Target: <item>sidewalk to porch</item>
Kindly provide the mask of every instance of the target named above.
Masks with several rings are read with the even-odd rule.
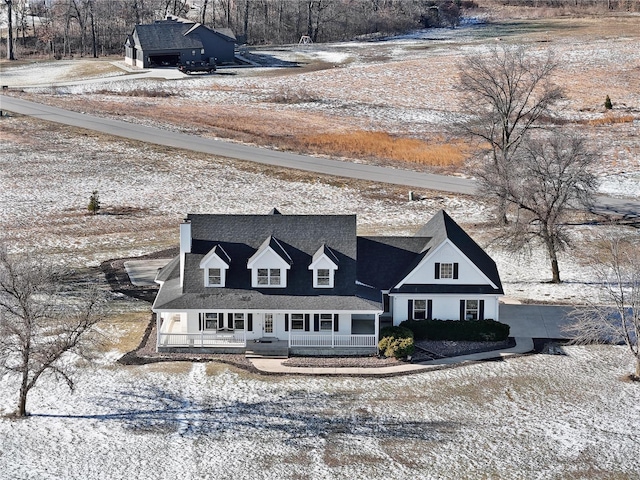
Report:
[[[515,337],[516,346],[506,349],[446,358],[413,364],[404,364],[385,367],[372,368],[334,367],[311,368],[307,367],[290,367],[282,364],[283,359],[255,358],[249,359],[255,368],[263,372],[288,374],[323,375],[351,375],[366,376],[389,375],[441,369],[444,366],[448,366],[470,362],[482,361],[524,354],[533,351],[534,345],[532,338]]]

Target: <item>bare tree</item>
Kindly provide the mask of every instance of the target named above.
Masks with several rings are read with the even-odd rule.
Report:
[[[640,381],[640,259],[638,255],[640,248],[640,242],[618,238],[607,238],[598,255],[591,259],[595,275],[602,285],[601,298],[575,310],[573,323],[568,330],[575,343],[584,344],[611,342],[615,343],[624,342],[635,359],[635,378]]]
[[[51,374],[57,379],[63,379],[72,391],[75,385],[71,377],[71,363],[67,361],[70,353],[87,357],[97,337],[94,327],[101,318],[96,313],[98,296],[95,291],[75,307],[62,304],[60,294],[61,275],[59,271],[40,260],[28,257],[18,259],[10,256],[5,248],[0,245],[0,368],[20,378],[17,412],[17,416],[27,416],[26,405],[28,394],[44,374]]]
[[[590,205],[597,186],[597,176],[591,171],[597,157],[590,151],[583,138],[555,133],[536,140],[528,140],[522,147],[507,169],[503,169],[501,164],[490,164],[481,175],[480,188],[488,192],[501,191],[511,222],[503,226],[503,234],[500,239],[512,250],[517,251],[538,240],[544,246],[551,264],[552,282],[561,283],[558,261],[558,252],[562,251],[569,243],[569,238],[566,232],[566,217],[570,210]]]
[[[551,50],[540,56],[530,50],[520,47],[503,45],[491,49],[486,56],[475,54],[466,57],[460,68],[460,86],[466,97],[466,110],[474,113],[473,117],[460,127],[466,134],[479,139],[489,145],[491,160],[486,166],[494,174],[503,179],[508,175],[518,149],[536,123],[544,115],[550,113],[550,107],[561,97],[561,90],[551,82],[552,75],[557,66]],[[496,182],[494,194],[498,202],[497,214],[499,222],[506,223],[506,193],[502,184]]]

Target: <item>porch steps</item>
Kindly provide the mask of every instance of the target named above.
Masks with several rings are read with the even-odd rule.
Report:
[[[247,342],[245,354],[245,358],[263,358],[286,359],[289,357],[288,341],[268,340],[260,341],[255,343]]]

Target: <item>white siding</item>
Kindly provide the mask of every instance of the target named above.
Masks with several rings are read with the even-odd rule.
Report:
[[[413,299],[419,299],[432,300],[432,318],[443,320],[459,320],[460,316],[460,300],[475,299],[484,300],[484,319],[490,319],[499,320],[499,295],[447,295],[403,294],[393,296],[393,321],[394,325],[398,325],[403,321],[408,319],[408,300]]]
[[[475,265],[454,246],[449,241],[445,241],[433,254],[427,256],[420,265],[409,274],[402,283],[405,284],[431,284],[435,283],[446,284],[490,284],[490,281],[479,271]],[[458,279],[435,279],[435,263],[458,263]]]

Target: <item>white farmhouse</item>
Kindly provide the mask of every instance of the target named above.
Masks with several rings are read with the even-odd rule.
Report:
[[[275,209],[269,215],[188,215],[180,228],[180,254],[159,272],[156,280],[161,286],[153,307],[157,317],[157,347],[159,351],[241,352],[251,351],[258,342],[279,345],[282,353],[337,355],[376,352],[380,326],[398,324],[407,319],[498,319],[498,299],[503,292],[495,262],[443,211],[439,211],[414,237],[357,237],[355,215],[283,215]]]

